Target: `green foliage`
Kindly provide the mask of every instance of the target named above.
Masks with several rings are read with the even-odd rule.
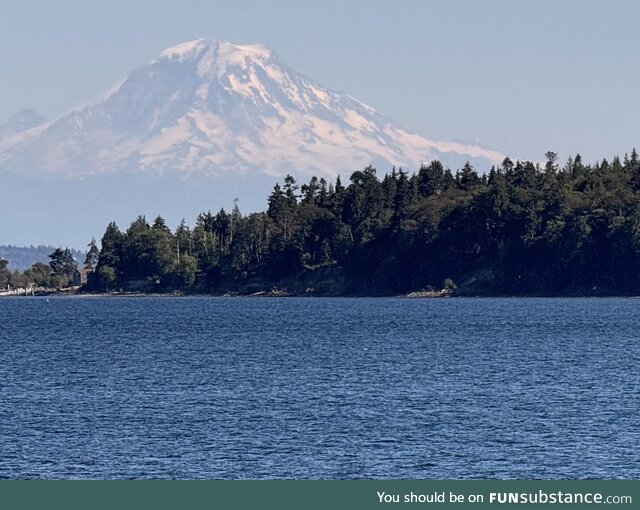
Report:
[[[34,284],[35,286],[47,288],[52,287],[52,271],[51,266],[40,262],[38,262],[25,272],[25,275],[28,281]]]
[[[0,291],[7,289],[10,283],[11,279],[11,273],[8,267],[8,261],[4,259],[0,258]]]
[[[91,290],[111,291],[116,290],[120,277],[118,268],[123,264],[122,258],[123,252],[124,236],[120,231],[115,222],[111,222],[106,228],[105,232],[101,240],[101,247],[97,264],[94,272],[89,275],[87,287]]]
[[[175,268],[175,287],[182,289],[188,289],[194,284],[198,268],[198,262],[195,257],[188,255],[183,255]]]
[[[85,258],[84,267],[86,269],[95,270],[98,264],[100,252],[99,251],[96,244],[95,238],[92,238],[91,242],[87,245],[89,249]]]
[[[461,293],[528,294],[640,293],[640,163],[637,153],[588,166],[578,155],[559,166],[556,153],[549,151],[544,166],[508,159],[485,175],[479,175],[468,163],[454,173],[435,160],[411,175],[398,168],[379,179],[373,167],[352,173],[346,188],[338,177],[334,184],[314,177],[300,187],[290,175],[272,189],[266,212],[243,216],[235,203],[232,212],[200,213],[192,230],[183,221],[173,234],[160,217],[151,225],[141,216],[123,233],[112,223],[104,233],[95,273],[89,281],[95,290],[127,289],[205,291],[217,292],[293,287],[303,289],[326,286],[332,293],[395,294],[437,285]]]
[[[69,286],[74,273],[78,266],[71,251],[68,248],[63,250],[59,248],[49,255],[51,271],[51,278],[50,282],[52,287],[60,288]]]
[[[115,290],[117,288],[118,280],[118,274],[116,268],[104,265],[98,267],[95,273],[94,282],[90,287],[92,289],[96,288],[100,290],[109,291]],[[91,283],[92,279],[89,280]]]

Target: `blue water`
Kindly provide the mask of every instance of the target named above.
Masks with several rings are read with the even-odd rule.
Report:
[[[87,298],[6,298],[0,300],[0,478],[612,478],[640,478],[640,299],[447,299],[443,300],[310,298]]]

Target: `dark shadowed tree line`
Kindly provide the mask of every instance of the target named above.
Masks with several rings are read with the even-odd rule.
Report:
[[[640,292],[640,161],[635,149],[629,156],[586,165],[579,155],[558,166],[556,153],[548,152],[546,164],[507,160],[481,176],[468,164],[454,173],[435,160],[412,175],[397,169],[379,179],[372,167],[352,173],[348,183],[312,178],[300,187],[290,175],[269,194],[267,211],[242,215],[236,204],[231,212],[201,213],[192,228],[183,222],[172,232],[160,216],[150,223],[141,215],[123,232],[112,222],[104,233],[95,272],[90,277],[88,289],[95,291],[123,290],[250,293],[275,287],[297,293],[330,294],[395,294],[456,283],[460,294],[636,294]]]
[[[289,175],[272,189],[266,211],[243,215],[236,204],[231,211],[201,213],[191,228],[183,221],[173,232],[160,216],[151,222],[141,215],[123,232],[112,222],[103,234],[100,251],[92,242],[84,266],[92,270],[86,288],[90,291],[116,291],[249,293],[277,288],[300,294],[338,295],[347,294],[387,295],[445,286],[456,287],[459,294],[569,295],[574,294],[640,294],[640,161],[635,149],[628,156],[586,165],[578,155],[559,166],[556,153],[546,153],[546,164],[507,160],[482,176],[468,164],[454,173],[435,160],[412,175],[397,169],[379,179],[372,167],[352,173],[348,183],[312,178],[301,186]],[[38,263],[24,273],[11,272],[0,262],[0,287],[12,284],[11,280],[51,287],[68,285],[75,267],[63,249],[52,253],[50,264]]]

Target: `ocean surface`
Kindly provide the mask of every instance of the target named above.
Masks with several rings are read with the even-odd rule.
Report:
[[[0,299],[0,478],[229,478],[233,479],[468,478],[640,478],[640,299],[511,299],[191,298],[21,297]]]

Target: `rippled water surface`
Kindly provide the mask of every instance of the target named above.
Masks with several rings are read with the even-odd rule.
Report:
[[[452,299],[444,300],[271,298],[6,298],[0,300],[0,478],[640,478],[640,299]]]

